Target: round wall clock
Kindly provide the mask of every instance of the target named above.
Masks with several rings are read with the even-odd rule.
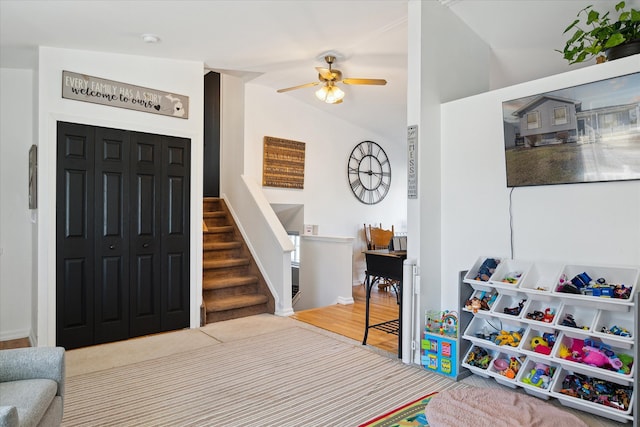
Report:
[[[387,194],[390,187],[391,173],[390,162],[384,150],[377,143],[370,141],[363,141],[355,146],[350,155],[348,162],[348,177],[351,189],[356,198],[363,203],[368,204],[375,204],[383,200]]]

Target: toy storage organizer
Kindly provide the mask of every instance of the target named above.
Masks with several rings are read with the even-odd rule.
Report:
[[[473,316],[467,327],[461,331],[462,339],[470,343],[470,347],[461,358],[461,365],[477,375],[493,379],[510,388],[522,387],[527,393],[543,399],[557,398],[564,405],[621,422],[633,421],[635,393],[633,380],[638,375],[633,358],[637,331],[634,319],[634,305],[640,285],[640,267],[618,267],[567,265],[548,263],[536,263],[496,257],[480,257],[463,278],[461,293],[466,292],[467,299],[460,309],[461,313],[469,313]],[[497,264],[487,272],[488,259],[497,260]]]
[[[421,365],[427,370],[450,378],[457,381],[472,374],[467,369],[460,369],[463,357],[469,348],[470,343],[461,337],[463,331],[469,324],[473,317],[470,312],[446,311],[426,311],[425,316],[425,326],[421,342]],[[468,297],[460,293],[458,305],[461,306]],[[460,272],[459,283],[462,283],[464,276],[466,272]]]

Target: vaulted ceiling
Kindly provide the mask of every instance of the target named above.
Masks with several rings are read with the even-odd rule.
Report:
[[[316,66],[324,66],[323,55],[330,51],[338,57],[336,65],[346,77],[383,78],[389,82],[386,86],[345,86],[346,100],[340,105],[324,105],[315,98],[311,87],[278,95],[305,102],[383,135],[388,135],[388,129],[406,128],[407,54],[407,0],[308,0],[274,1],[264,0],[155,1],[121,0],[99,1],[46,1],[0,0],[0,67],[5,68],[36,68],[38,46],[44,46],[200,61],[208,68],[245,77],[256,83],[276,89],[317,81]],[[536,52],[549,52],[562,47],[566,38],[561,32],[583,6],[594,4],[611,10],[616,1],[604,0],[529,1],[525,0],[439,0],[443,7],[448,7],[492,48],[498,64],[502,55],[515,50],[530,50],[534,62]],[[157,34],[159,43],[144,43],[142,34]],[[635,6],[640,0],[627,1]]]

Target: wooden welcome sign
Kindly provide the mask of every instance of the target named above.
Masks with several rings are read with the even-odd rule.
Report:
[[[128,109],[180,118],[188,119],[189,105],[189,100],[188,96],[156,90],[86,75],[63,70],[62,79],[62,94],[63,98]]]

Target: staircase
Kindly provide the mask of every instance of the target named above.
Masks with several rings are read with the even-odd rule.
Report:
[[[207,197],[203,199],[203,302],[201,323],[205,324],[263,313],[274,313],[275,302],[256,264],[223,199]]]

